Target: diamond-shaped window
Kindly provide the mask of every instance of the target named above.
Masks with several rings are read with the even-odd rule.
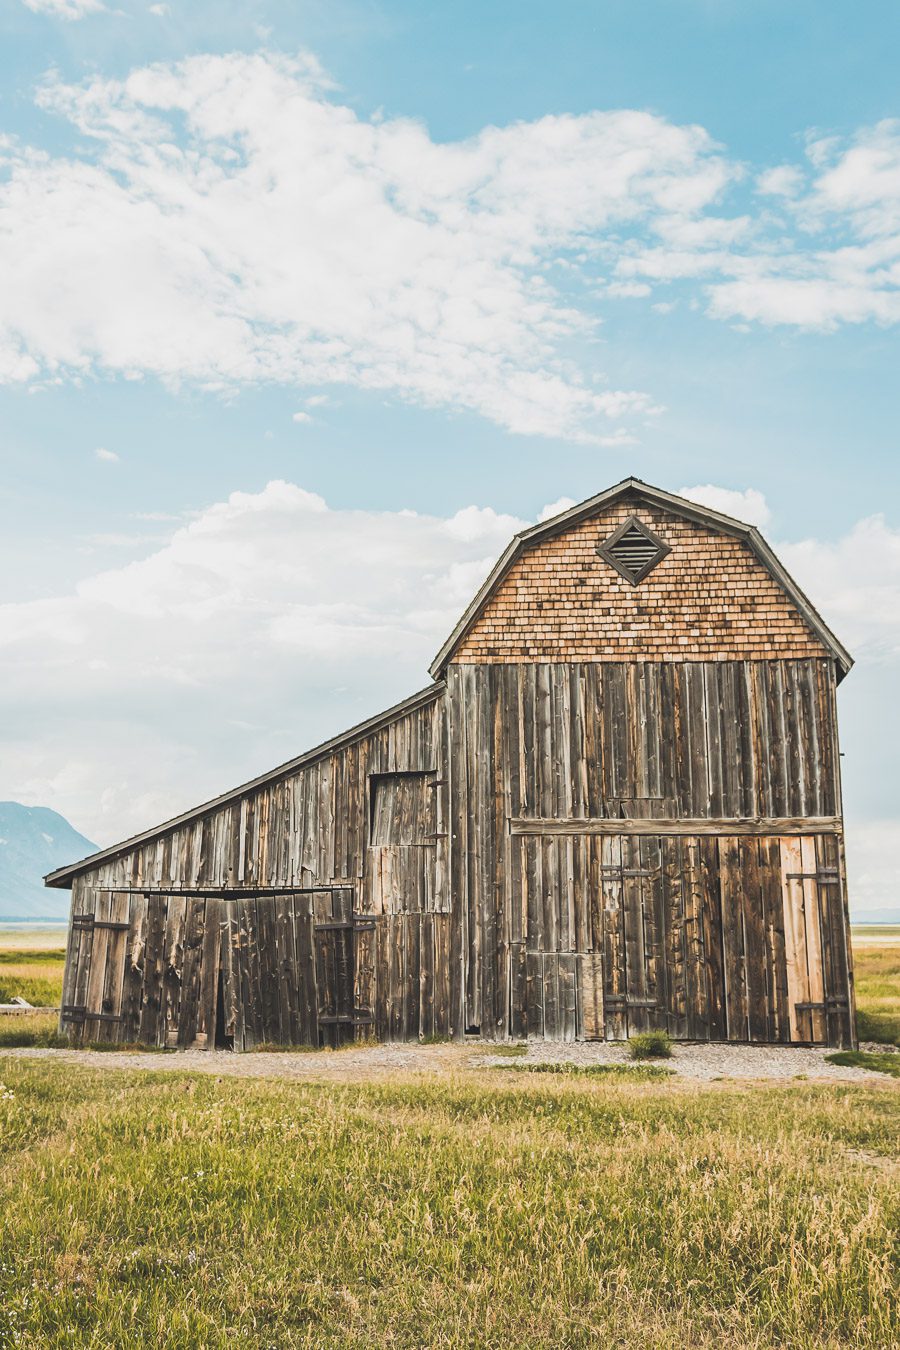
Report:
[[[671,551],[670,547],[633,514],[606,539],[596,546],[598,554],[631,584],[636,585],[645,578],[660,561]]]

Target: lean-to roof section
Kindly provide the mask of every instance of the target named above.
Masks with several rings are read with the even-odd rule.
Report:
[[[441,697],[444,692],[444,683],[437,681],[403,701],[266,773],[163,823],[78,861],[53,871],[44,878],[45,886],[67,889],[75,876],[160,837],[168,832],[241,799],[255,790],[292,774],[388,725],[393,721]]]

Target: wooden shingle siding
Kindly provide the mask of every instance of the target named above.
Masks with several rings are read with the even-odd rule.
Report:
[[[683,661],[823,657],[830,654],[766,567],[741,540],[646,504],[625,500],[553,538],[535,543],[515,562],[453,654],[455,663],[514,663],[547,660],[584,661]],[[597,554],[597,545],[635,512],[672,549],[639,585],[635,587]]]

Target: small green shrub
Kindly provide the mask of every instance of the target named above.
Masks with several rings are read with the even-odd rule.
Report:
[[[672,1054],[672,1043],[667,1033],[659,1031],[634,1034],[628,1041],[630,1055],[632,1059],[670,1058]]]
[[[490,1054],[494,1056],[500,1056],[510,1058],[515,1058],[524,1057],[527,1053],[528,1048],[526,1044],[520,1043],[514,1043],[512,1044],[501,1044],[491,1047]]]

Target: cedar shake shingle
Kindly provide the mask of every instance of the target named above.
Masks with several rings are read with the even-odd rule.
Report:
[[[647,505],[621,501],[589,520],[574,525],[563,534],[537,543],[516,561],[454,653],[453,661],[509,663],[547,657],[569,661],[672,660],[683,661],[821,657],[830,654],[771,574],[743,541]],[[671,551],[636,588],[599,557],[595,547],[633,512],[671,547]]]

